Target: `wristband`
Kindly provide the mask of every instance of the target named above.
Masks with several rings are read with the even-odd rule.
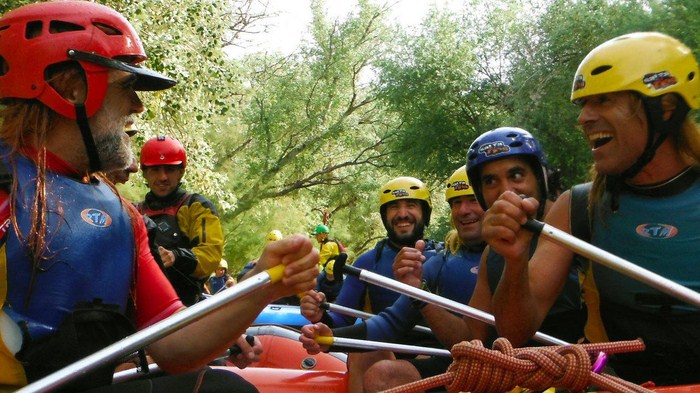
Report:
[[[411,298],[411,307],[419,311],[423,309],[428,303],[419,299],[415,298]],[[421,289],[430,293],[432,293],[432,292],[428,286],[426,280],[422,280],[421,285]]]

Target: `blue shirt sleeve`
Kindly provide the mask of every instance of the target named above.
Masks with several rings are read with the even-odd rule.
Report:
[[[342,306],[358,310],[360,310],[363,302],[362,296],[365,292],[366,284],[358,278],[349,274],[344,280],[342,287],[335,303]],[[362,269],[367,269],[371,267],[375,259],[376,250],[373,249],[361,255],[352,266]],[[355,318],[332,312],[327,312],[332,319],[334,327],[340,327],[347,326],[355,322]]]
[[[374,341],[393,341],[411,330],[418,322],[421,318],[420,312],[411,306],[410,296],[401,295],[392,306],[388,307],[382,312],[366,321],[367,329],[367,339]]]

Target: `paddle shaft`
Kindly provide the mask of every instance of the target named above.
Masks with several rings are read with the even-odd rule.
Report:
[[[658,290],[700,308],[700,293],[694,291],[666,278],[588,243],[550,225],[533,219],[528,219],[527,223],[522,226],[527,229],[539,234],[569,249],[574,252]]]
[[[58,387],[62,384],[81,376],[92,370],[117,361],[146,346],[203,317],[234,300],[240,298],[269,283],[277,281],[281,278],[284,266],[279,266],[257,274],[229,289],[180,311],[165,319],[125,338],[53,373],[20,389],[15,393],[46,392]]]
[[[343,270],[347,273],[357,277],[361,280],[366,282],[384,287],[431,304],[439,306],[462,315],[470,317],[495,327],[495,319],[493,315],[469,306],[428,292],[366,270],[357,268],[353,266],[345,265]],[[553,345],[568,345],[569,343],[537,331],[532,338],[542,343]]]
[[[325,302],[321,304],[321,308],[326,310],[353,317],[358,318],[365,320],[375,316],[375,314],[368,313],[339,305],[332,303]],[[429,328],[424,326],[417,325],[413,327],[414,332],[415,331],[428,334],[432,334],[432,332]]]
[[[394,352],[426,355],[435,356],[450,357],[452,356],[449,350],[435,348],[407,345],[403,344],[391,343],[354,339],[338,337],[324,336],[319,336],[315,338],[318,344],[332,346],[330,345],[370,350],[384,350]]]

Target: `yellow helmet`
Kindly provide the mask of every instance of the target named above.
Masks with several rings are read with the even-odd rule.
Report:
[[[266,237],[266,241],[269,243],[274,241],[281,240],[283,237],[282,233],[278,230],[277,231],[276,229],[269,232]]]
[[[466,165],[464,165],[453,172],[453,173],[448,180],[446,185],[445,196],[445,200],[449,202],[450,199],[460,196],[464,196],[475,195],[472,187],[471,187],[467,176]]]
[[[327,262],[324,269],[328,278],[331,279],[333,279],[334,275],[334,266],[335,260],[331,260]]]
[[[387,227],[386,218],[386,204],[395,201],[405,199],[415,199],[420,200],[423,207],[423,220],[426,227],[429,225],[432,208],[430,197],[430,192],[426,185],[418,179],[411,177],[398,177],[388,182],[381,187],[379,195],[380,199],[380,214],[385,227]]]
[[[396,200],[405,199],[417,199],[426,202],[431,209],[430,193],[426,185],[421,181],[412,177],[398,177],[388,182],[381,187],[380,192],[380,206],[383,206],[388,203]]]
[[[655,97],[670,93],[676,93],[682,97],[688,106],[694,109],[700,108],[700,72],[697,61],[688,47],[673,37],[657,32],[639,32],[624,35],[605,42],[594,49],[583,59],[576,72],[572,88],[571,99],[574,103],[581,98],[592,95],[622,91],[634,91],[648,97]]]

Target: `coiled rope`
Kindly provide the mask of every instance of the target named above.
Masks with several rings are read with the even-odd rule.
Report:
[[[582,392],[589,386],[593,385],[613,393],[650,393],[651,391],[640,386],[611,375],[594,373],[591,369],[591,356],[603,352],[610,354],[628,352],[643,351],[645,347],[642,340],[623,341],[606,343],[520,348],[515,349],[506,338],[498,338],[493,345],[493,349],[486,349],[480,340],[459,343],[452,347],[451,352],[454,360],[445,373],[384,391],[381,393],[405,393],[418,392],[445,385],[447,392],[496,393],[507,392],[518,387],[540,392],[551,387],[566,389],[573,392]]]

